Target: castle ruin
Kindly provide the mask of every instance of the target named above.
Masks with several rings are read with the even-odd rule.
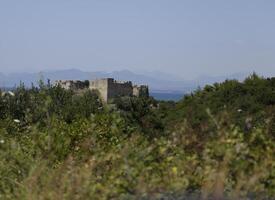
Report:
[[[85,80],[87,81],[71,80],[57,80],[56,82],[55,80],[55,85],[58,85],[67,90],[75,90],[73,91],[87,89],[89,86],[89,81]]]
[[[82,81],[76,80],[78,81],[70,80],[59,80],[55,82],[55,85],[58,85],[65,89],[70,89],[76,91],[76,92],[87,89],[93,90],[97,90],[99,93],[101,98],[104,102],[108,102],[112,99],[116,97],[128,96],[147,97],[149,96],[149,90],[147,85],[133,85],[131,81],[127,81],[123,82],[121,81],[117,81],[112,78],[106,78],[104,79],[100,79],[88,81],[89,80],[83,81]]]

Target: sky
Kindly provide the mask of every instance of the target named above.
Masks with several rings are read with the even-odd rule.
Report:
[[[204,75],[216,76],[221,75],[227,75],[241,72],[256,72],[262,75],[275,76],[275,0],[269,0],[134,0],[19,0],[0,0],[0,73],[25,72],[37,72],[43,70],[55,70],[76,68],[85,71],[108,71],[128,69],[134,71],[160,71],[180,76],[184,78],[192,78]]]

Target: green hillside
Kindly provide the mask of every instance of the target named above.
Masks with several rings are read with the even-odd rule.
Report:
[[[41,83],[39,87],[26,88],[22,85],[12,92],[0,92],[0,199],[129,199],[165,199],[214,198],[219,199],[226,197],[233,199],[249,197],[259,199],[275,199],[275,78],[261,78],[254,74],[242,82],[229,80],[199,89],[177,102],[158,101],[152,98],[125,97],[114,100],[112,104],[103,105],[95,91],[88,91],[82,95],[77,95],[72,91],[67,91],[61,88]]]

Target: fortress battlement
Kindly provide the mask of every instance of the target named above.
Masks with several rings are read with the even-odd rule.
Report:
[[[77,91],[85,89],[96,90],[99,92],[101,98],[104,102],[108,102],[115,97],[128,96],[148,97],[149,95],[149,89],[147,85],[133,85],[131,81],[121,81],[115,80],[112,78],[103,78],[105,79],[87,80],[83,81],[75,80],[59,80],[55,82],[55,85],[58,85],[65,89],[69,89]]]

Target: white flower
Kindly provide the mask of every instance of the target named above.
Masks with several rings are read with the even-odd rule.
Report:
[[[77,151],[81,148],[78,146],[76,146],[75,149]]]
[[[0,140],[0,144],[4,144],[5,141],[2,139]]]
[[[15,96],[15,94],[13,92],[9,91],[8,90],[8,94],[12,95],[10,96]]]
[[[14,119],[14,122],[19,123],[20,123],[20,120],[16,119]]]
[[[241,112],[242,112],[242,109],[239,109],[236,111]]]

